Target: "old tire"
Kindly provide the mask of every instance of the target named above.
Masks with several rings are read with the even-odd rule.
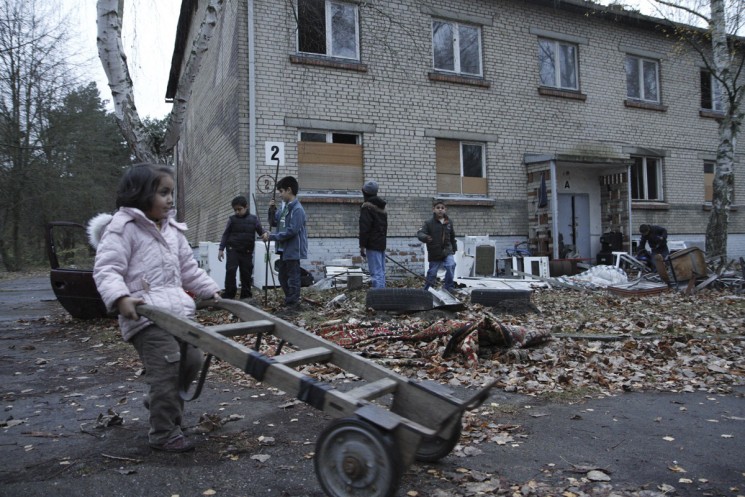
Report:
[[[329,497],[390,497],[395,496],[403,469],[399,453],[391,435],[382,433],[379,429],[367,422],[356,418],[344,418],[333,422],[322,432],[317,441],[314,462],[316,475],[323,490]]]
[[[471,303],[487,306],[496,306],[508,301],[518,301],[526,305],[530,303],[531,294],[531,290],[507,289],[474,289],[471,293]]]
[[[433,297],[428,291],[420,289],[379,288],[381,289],[372,289],[367,292],[366,299],[366,306],[375,310],[388,311],[421,311],[433,309]]]

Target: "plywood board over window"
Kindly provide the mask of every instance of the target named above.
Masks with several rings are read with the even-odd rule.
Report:
[[[363,182],[363,153],[361,145],[312,142],[298,142],[298,156],[299,182],[302,188],[308,190],[358,190]]]

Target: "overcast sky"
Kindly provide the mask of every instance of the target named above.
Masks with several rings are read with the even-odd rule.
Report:
[[[176,26],[181,0],[125,0],[123,35],[124,49],[127,55],[130,73],[134,83],[135,95],[135,102],[141,117],[163,118],[171,111],[171,104],[165,104],[165,95],[174,43]],[[96,82],[103,99],[111,101],[111,96],[106,77],[98,57],[96,41],[96,0],[54,0],[61,4],[60,12],[69,16],[71,29],[70,35],[77,47],[85,79]]]
[[[135,102],[141,117],[163,118],[171,111],[171,104],[165,104],[165,95],[174,43],[176,26],[181,0],[125,0],[123,37],[125,53],[127,54],[130,72],[135,87]],[[103,99],[111,101],[111,96],[103,69],[98,58],[96,42],[96,0],[51,0],[62,5],[58,12],[69,17],[71,29],[70,34],[79,52],[80,61],[86,80],[96,82]],[[649,0],[624,0],[623,4],[636,6],[650,14]],[[599,3],[609,3],[611,0],[599,0]]]

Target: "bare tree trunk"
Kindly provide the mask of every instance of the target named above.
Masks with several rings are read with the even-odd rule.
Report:
[[[124,0],[97,0],[97,40],[99,56],[108,79],[113,99],[115,117],[125,139],[138,159],[143,162],[158,162],[158,157],[154,150],[152,137],[147,132],[136,109],[133,92],[133,83],[128,69],[127,62],[122,43],[122,20]]]
[[[731,63],[727,39],[725,8],[725,0],[710,0],[711,14],[709,26],[712,39],[713,68],[727,95],[724,102],[724,115],[719,125],[719,141],[713,186],[712,209],[706,233],[706,252],[709,257],[719,257],[723,263],[727,260],[727,246],[729,209],[732,202],[734,151],[736,147],[737,132],[742,119],[739,109],[742,99],[742,90],[738,91],[731,70]]]

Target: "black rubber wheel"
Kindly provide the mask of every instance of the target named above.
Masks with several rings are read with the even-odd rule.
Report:
[[[329,497],[390,497],[395,496],[403,469],[399,453],[391,436],[382,433],[379,429],[367,422],[356,418],[346,418],[335,421],[322,432],[317,441],[314,462],[316,475],[323,490]]]
[[[428,291],[421,289],[378,288],[380,289],[371,289],[367,292],[366,299],[366,306],[375,310],[388,311],[420,311],[433,309],[433,297]]]
[[[417,449],[415,456],[416,460],[420,462],[435,462],[447,456],[459,442],[462,432],[461,414],[458,414],[453,431],[447,439],[439,436],[429,437],[424,437],[421,441]]]
[[[507,289],[473,289],[471,293],[471,303],[484,305],[485,306],[492,306],[497,305],[505,301],[519,301],[527,304],[530,302],[531,294],[531,290]]]

